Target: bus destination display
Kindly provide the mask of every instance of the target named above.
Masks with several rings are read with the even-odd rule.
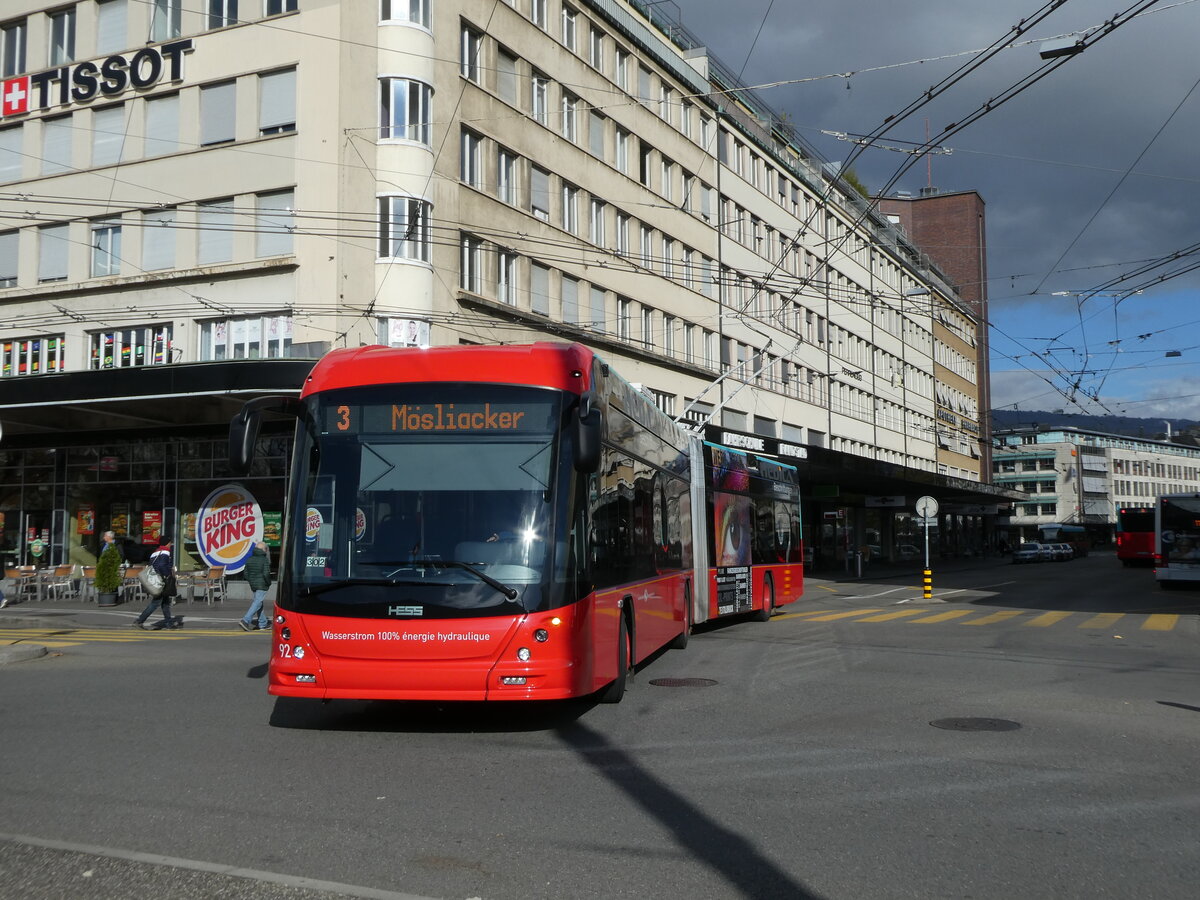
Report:
[[[486,402],[428,402],[420,403],[331,405],[325,408],[324,432],[334,434],[365,434],[532,433],[545,431],[553,407],[552,403],[497,403]]]

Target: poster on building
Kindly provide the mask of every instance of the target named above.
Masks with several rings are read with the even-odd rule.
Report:
[[[275,512],[263,511],[263,540],[270,547],[281,547],[282,522],[282,512]]]
[[[183,516],[183,539],[185,543],[194,544],[196,540],[196,533],[197,513],[185,513]]]
[[[150,510],[142,512],[142,544],[157,545],[161,537],[162,525],[162,512],[159,510]]]
[[[111,510],[111,529],[116,537],[122,537],[128,535],[129,519],[129,508],[128,504],[122,503],[113,503],[110,508]]]
[[[84,535],[90,535],[95,533],[95,510],[94,506],[88,505],[83,505],[78,508],[77,515],[77,534]]]

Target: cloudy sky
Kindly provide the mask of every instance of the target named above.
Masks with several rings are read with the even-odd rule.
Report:
[[[867,134],[996,41],[1012,45],[889,132],[880,143],[899,148],[938,134],[1040,69],[1042,44],[1057,37],[1097,34],[1086,50],[943,143],[951,152],[921,159],[895,186],[914,193],[931,183],[942,190],[977,190],[986,201],[994,406],[1200,418],[1200,251],[1158,267],[1151,264],[1200,245],[1200,57],[1194,48],[1200,31],[1200,0],[1160,0],[1136,18],[1126,12],[1146,5],[1138,0],[1068,0],[1023,36],[1005,38],[1020,21],[1033,19],[1045,0],[667,0],[654,6],[658,14],[677,19],[748,85],[791,82],[760,91],[827,160],[844,160],[854,146],[824,133]],[[869,190],[881,189],[911,157],[895,150],[869,149],[852,166]],[[1194,263],[1198,271],[1153,284],[1153,280]],[[1102,38],[1097,30],[1111,19],[1123,23]],[[1143,293],[1119,299],[1120,295],[1144,284]]]

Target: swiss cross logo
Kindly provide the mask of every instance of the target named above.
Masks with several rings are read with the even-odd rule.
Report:
[[[30,83],[28,75],[4,81],[0,90],[0,116],[10,116],[26,113],[29,107],[30,89]]]

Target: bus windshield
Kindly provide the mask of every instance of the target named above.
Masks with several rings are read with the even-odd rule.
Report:
[[[1168,564],[1200,566],[1200,496],[1192,497],[1163,497],[1160,501],[1160,512],[1161,518],[1159,534],[1162,555]]]
[[[551,574],[561,394],[550,390],[488,385],[421,384],[362,387],[323,392],[310,398],[298,443],[293,491],[289,600],[298,611],[361,617],[455,617],[510,614],[541,605]]]

